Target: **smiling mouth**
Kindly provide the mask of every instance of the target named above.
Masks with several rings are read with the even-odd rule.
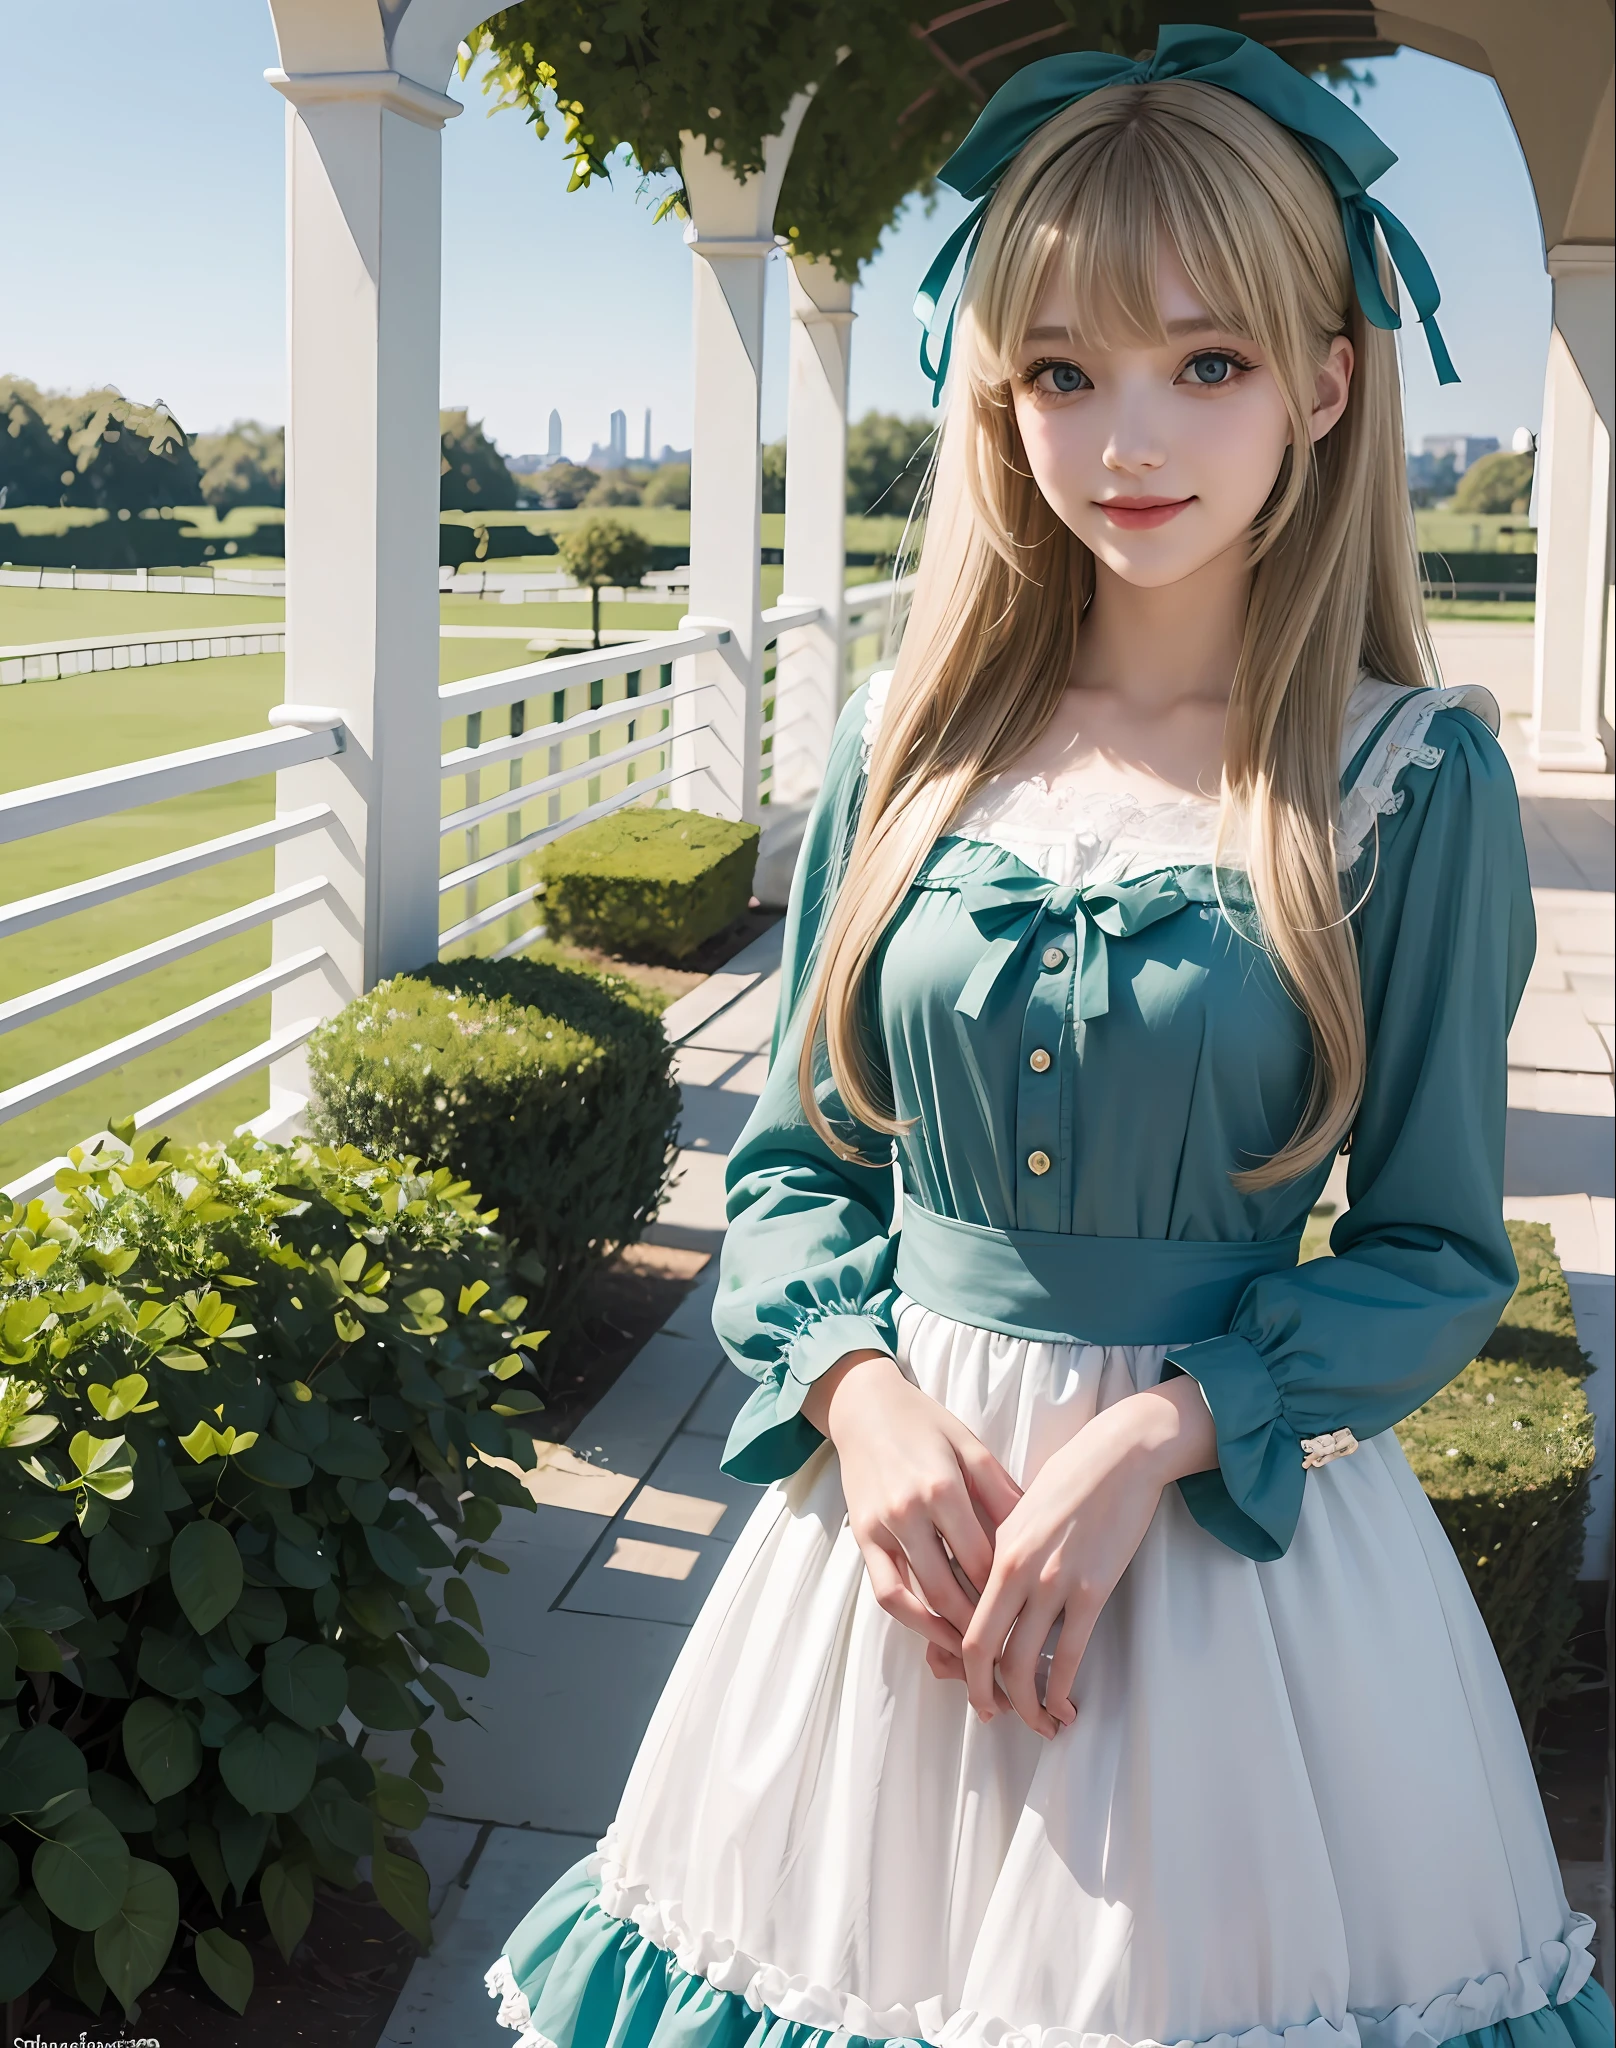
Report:
[[[1099,510],[1115,525],[1128,530],[1141,530],[1163,525],[1194,502],[1193,498],[1168,499],[1155,497],[1138,497],[1095,502]]]

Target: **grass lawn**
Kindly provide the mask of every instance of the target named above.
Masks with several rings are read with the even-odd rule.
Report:
[[[1536,530],[1527,526],[1525,514],[1482,515],[1419,509],[1414,516],[1420,549],[1427,551],[1490,553],[1533,553],[1537,544]]]
[[[252,532],[260,525],[284,524],[283,507],[237,507],[222,513],[210,506],[168,508],[170,516],[181,524],[182,529],[213,541],[239,538]],[[75,527],[100,523],[104,515],[96,508],[20,506],[0,509],[0,520],[25,534],[61,534]]]
[[[1473,601],[1426,600],[1425,615],[1429,621],[1449,621],[1494,624],[1534,622],[1535,616],[1535,600]]]
[[[283,620],[284,600],[278,597],[234,597],[115,591],[53,589],[35,590],[0,585],[0,646],[89,637],[95,633],[121,634],[179,629],[200,630]]]

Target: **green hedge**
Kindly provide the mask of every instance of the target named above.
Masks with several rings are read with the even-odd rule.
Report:
[[[1421,1409],[1397,1427],[1397,1434],[1462,1564],[1488,1627],[1529,1740],[1542,1707],[1571,1689],[1577,1670],[1569,1647],[1581,1615],[1574,1588],[1582,1555],[1594,1452],[1591,1416],[1582,1384],[1590,1367],[1578,1344],[1569,1293],[1547,1226],[1512,1222],[1508,1226],[1520,1272],[1519,1285],[1484,1353]]]
[[[438,963],[382,983],[320,1028],[310,1043],[311,1123],[319,1137],[383,1153],[413,1156],[451,1167],[497,1208],[502,1230],[523,1249],[520,1267],[542,1321],[555,1330],[570,1326],[589,1273],[619,1244],[636,1240],[664,1197],[679,1105],[670,1049],[655,1005],[626,979],[545,962],[468,960]]]
[[[541,858],[546,923],[550,937],[632,958],[679,962],[742,915],[749,906],[760,833],[759,826],[670,808],[630,808],[612,814],[554,841]]]
[[[364,1855],[380,1903],[426,1946],[427,1875],[388,1838],[418,1825],[441,1782],[426,1723],[436,1704],[452,1720],[467,1716],[439,1667],[481,1675],[489,1668],[466,1568],[508,1569],[482,1549],[506,1505],[533,1506],[516,1477],[480,1453],[533,1467],[532,1436],[509,1420],[538,1403],[506,1388],[540,1338],[506,1276],[507,1253],[462,1181],[394,1160],[247,1139],[188,1151],[125,1128],[58,1175],[55,1202],[0,1203],[0,1905],[0,2002],[18,1998],[44,1975],[99,2014],[109,1988],[125,2013],[178,1949],[224,2002],[241,2011],[252,1993],[251,1954],[225,1923],[250,1926],[252,1896],[288,1958],[311,1918],[317,1884],[353,1887]],[[367,1730],[410,1730],[415,1759],[406,1778],[372,1765],[343,1716]],[[441,1611],[426,1573],[445,1566]]]

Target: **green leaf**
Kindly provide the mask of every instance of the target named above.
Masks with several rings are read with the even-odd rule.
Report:
[[[313,1731],[337,1723],[347,1702],[347,1666],[339,1651],[327,1645],[284,1638],[270,1646],[265,1656],[262,1679],[265,1698],[292,1722]]]
[[[487,1281],[479,1279],[460,1288],[458,1299],[458,1312],[463,1316],[469,1314],[490,1290]]]
[[[199,1635],[206,1635],[233,1609],[244,1587],[243,1562],[231,1533],[218,1522],[200,1518],[183,1526],[170,1547],[169,1574],[177,1600]]]
[[[32,1866],[33,1883],[49,1909],[69,1926],[86,1931],[97,1929],[121,1907],[128,1885],[131,1859],[124,1837],[107,1817],[92,1805],[72,1815],[36,1849]]]
[[[15,1999],[36,1982],[53,1960],[57,1943],[52,1934],[23,1904],[17,1903],[0,1917],[0,2002]]]
[[[290,1586],[310,1590],[324,1586],[332,1578],[332,1565],[330,1559],[317,1550],[295,1543],[285,1535],[277,1535],[274,1547],[274,1562],[277,1575]]]
[[[192,1817],[186,1828],[187,1847],[194,1867],[204,1883],[216,1912],[224,1913],[229,1880],[216,1830],[204,1820]]]
[[[405,1586],[419,1585],[424,1581],[425,1573],[405,1541],[394,1531],[373,1523],[362,1524],[364,1540],[378,1568],[390,1578]]]
[[[387,1849],[379,1818],[375,1826],[371,1881],[378,1901],[392,1917],[426,1947],[431,1945],[431,1925],[428,1907],[429,1890],[427,1873],[419,1861]]]
[[[155,1807],[124,1778],[106,1770],[91,1770],[88,1776],[88,1791],[94,1803],[124,1836],[148,1832],[155,1823]]]
[[[299,1816],[316,1829],[345,1857],[352,1859],[368,1854],[371,1847],[372,1815],[334,1776],[319,1777],[309,1798],[298,1810]]]
[[[300,1864],[289,1864],[281,1858],[266,1865],[259,1879],[260,1896],[271,1933],[283,1958],[288,1961],[312,1918],[314,1893],[312,1872]]]
[[[144,1375],[136,1373],[119,1377],[110,1388],[93,1382],[86,1390],[91,1404],[104,1420],[117,1420],[126,1415],[139,1411],[148,1391],[148,1381]],[[146,1407],[156,1407],[156,1403],[146,1403]]]
[[[256,1441],[238,1453],[236,1460],[237,1469],[258,1484],[284,1489],[306,1486],[313,1477],[313,1467],[307,1456],[266,1434],[259,1433]]]
[[[363,1727],[382,1731],[414,1729],[426,1718],[428,1710],[393,1677],[366,1664],[351,1664],[348,1670],[347,1706]]]
[[[245,1727],[230,1736],[219,1752],[219,1773],[233,1796],[248,1813],[289,1813],[308,1793],[314,1781],[318,1751],[316,1741],[307,1731],[280,1720],[271,1720],[263,1728]]]
[[[311,1451],[313,1461],[319,1469],[337,1476],[349,1476],[360,1479],[380,1479],[387,1470],[387,1455],[378,1433],[367,1425],[344,1415],[332,1414],[330,1429],[325,1442]]]
[[[239,2014],[244,2013],[252,1993],[254,1982],[253,1962],[246,1947],[217,1926],[205,1930],[196,1937],[195,1952],[198,1969],[205,1982],[220,2000]]]
[[[432,1662],[479,1677],[487,1675],[490,1666],[489,1653],[486,1647],[456,1622],[444,1619],[432,1629]]]
[[[21,1671],[55,1675],[63,1670],[60,1650],[51,1635],[40,1629],[11,1623],[9,1631],[15,1650],[17,1666]]]
[[[165,1700],[149,1693],[134,1700],[125,1711],[122,1726],[122,1741],[125,1758],[142,1790],[155,1802],[183,1789],[195,1779],[201,1767],[202,1751],[198,1733],[189,1718]]]
[[[424,1287],[404,1297],[404,1306],[420,1318],[435,1318],[440,1316],[444,1306],[444,1297],[441,1291],[432,1287]]]
[[[286,1605],[277,1589],[269,1587],[247,1587],[226,1621],[226,1630],[238,1654],[244,1654],[248,1646],[276,1641],[286,1631]]]
[[[95,1930],[94,1952],[97,1965],[127,2017],[139,1993],[156,1978],[168,1956],[178,1924],[179,1904],[176,1882],[165,1866],[131,1857],[129,1882],[122,1902],[113,1915]]]
[[[359,1280],[365,1269],[369,1247],[363,1242],[357,1241],[348,1248],[340,1263],[338,1269],[342,1279],[351,1285]]]
[[[81,1931],[72,1946],[71,1978],[74,1995],[94,2014],[98,2017],[107,1997],[107,1986],[95,1961],[93,1934]]]
[[[386,1640],[397,1634],[404,1621],[404,1611],[396,1595],[384,1581],[374,1580],[363,1584],[350,1582],[344,1585],[342,1597],[346,1607],[359,1626],[371,1635]]]
[[[469,1627],[482,1633],[483,1625],[477,1604],[469,1586],[463,1578],[449,1575],[444,1581],[441,1589],[444,1606],[450,1614]]]
[[[239,1900],[245,1899],[249,1885],[258,1869],[273,1826],[271,1817],[265,1814],[247,1814],[233,1798],[221,1792],[215,1799],[212,1810],[228,1875]]]
[[[112,1603],[150,1583],[158,1553],[152,1547],[132,1542],[116,1529],[109,1527],[103,1529],[90,1540],[88,1547],[88,1565],[91,1581],[104,1601]]]
[[[34,1813],[65,1791],[87,1789],[87,1772],[83,1753],[70,1738],[48,1723],[37,1722],[24,1732],[11,1736],[0,1753],[0,1814]]]
[[[137,1676],[155,1691],[174,1699],[196,1698],[201,1692],[205,1668],[205,1646],[194,1637],[176,1636],[152,1626],[142,1632],[136,1663]]]
[[[384,1823],[396,1829],[412,1831],[421,1825],[428,1813],[428,1800],[425,1792],[409,1779],[378,1768],[371,1804]]]
[[[8,1842],[0,1841],[0,1901],[9,1900],[16,1891],[20,1880],[20,1868],[16,1854]]]

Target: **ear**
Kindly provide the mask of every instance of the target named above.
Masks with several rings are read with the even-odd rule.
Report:
[[[1317,375],[1309,429],[1310,440],[1317,442],[1334,427],[1346,409],[1355,359],[1351,342],[1344,334],[1333,339],[1327,356]]]

